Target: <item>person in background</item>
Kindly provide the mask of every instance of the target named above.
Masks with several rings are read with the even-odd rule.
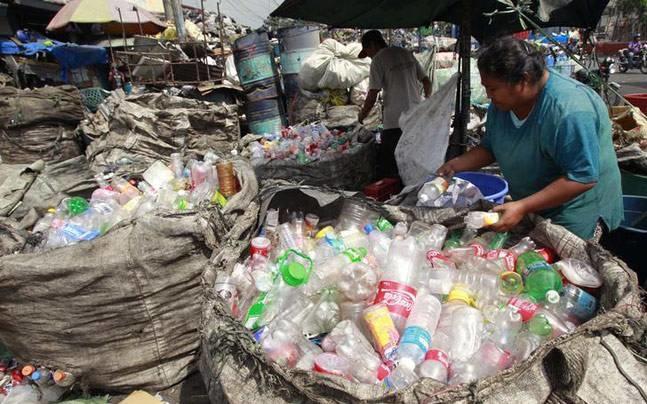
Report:
[[[369,79],[369,91],[363,107],[359,113],[358,119],[361,124],[375,104],[378,94],[381,89],[384,107],[383,114],[383,125],[384,129],[381,136],[381,143],[378,154],[378,158],[382,166],[378,173],[379,178],[390,177],[399,177],[394,153],[402,133],[398,122],[400,115],[414,104],[421,101],[420,90],[420,81],[422,84],[425,97],[429,97],[431,90],[431,82],[411,52],[399,47],[388,47],[380,32],[376,30],[372,30],[365,33],[361,40],[363,49],[357,57],[361,58],[372,57]]]
[[[629,42],[627,46],[627,56],[629,68],[639,67],[637,66],[633,66],[633,57],[641,52],[641,34],[635,34],[632,41]]]
[[[620,174],[612,142],[611,125],[606,106],[600,97],[588,86],[545,68],[543,56],[524,42],[507,37],[497,40],[483,50],[478,60],[481,80],[491,101],[487,116],[486,133],[479,146],[441,166],[438,170],[439,175],[451,175],[455,172],[478,169],[497,161],[508,184],[513,201],[494,207],[502,216],[493,228],[498,231],[508,231],[530,213],[537,213],[566,228],[583,239],[598,238],[603,228],[612,230],[618,227],[623,217],[623,207]]]

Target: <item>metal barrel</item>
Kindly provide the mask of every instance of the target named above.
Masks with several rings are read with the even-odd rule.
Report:
[[[274,98],[256,101],[248,101],[246,107],[247,115],[247,119],[250,131],[254,134],[260,135],[267,134],[277,134],[285,124],[285,115],[282,103],[279,98]]]
[[[242,87],[247,92],[260,88],[278,87],[279,82],[278,77],[278,72],[272,52],[272,49],[267,32],[253,32],[243,37],[237,39],[234,43],[233,51],[235,64]]]
[[[303,63],[320,44],[320,31],[318,27],[310,26],[302,26],[282,29],[278,33],[280,43],[281,55],[281,71],[283,76],[285,88],[285,93],[288,99],[291,99],[299,90],[297,77]]]

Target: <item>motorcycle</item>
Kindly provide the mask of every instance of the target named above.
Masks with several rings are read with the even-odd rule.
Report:
[[[639,68],[643,74],[647,74],[647,43],[642,44],[640,52],[631,52],[626,48],[619,50],[618,55],[618,69],[620,73],[625,73],[631,68]]]

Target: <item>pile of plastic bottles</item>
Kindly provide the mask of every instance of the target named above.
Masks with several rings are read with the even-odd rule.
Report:
[[[215,154],[207,152],[203,161],[191,160],[185,165],[181,155],[177,153],[171,155],[171,164],[167,165],[160,161],[155,161],[143,174],[142,179],[127,179],[109,174],[98,174],[95,178],[99,186],[92,194],[90,200],[80,197],[65,198],[56,208],[51,208],[34,226],[33,231],[44,235],[41,249],[51,249],[91,240],[104,234],[119,222],[136,218],[156,209],[182,211],[190,209],[206,201],[223,206],[227,203],[227,198],[238,192],[238,186],[231,162],[219,160]]]
[[[568,258],[552,264],[555,254],[546,248],[539,249],[528,236],[513,244],[508,233],[493,233],[484,228],[500,219],[498,213],[473,211],[465,217],[466,229],[448,234],[448,229],[438,224],[430,225],[420,222],[392,224],[360,204],[347,200],[334,228],[320,221],[316,215],[293,212],[279,225],[279,211],[269,210],[260,235],[251,241],[249,258],[236,265],[231,275],[219,274],[214,289],[227,303],[232,313],[250,329],[270,360],[282,366],[341,376],[359,383],[383,383],[390,388],[402,389],[420,378],[430,378],[449,384],[469,382],[492,375],[525,359],[546,340],[569,332],[595,315],[597,308],[596,296],[602,284],[598,272],[583,262]]]
[[[259,141],[250,143],[251,163],[255,165],[259,165],[271,160],[294,160],[301,164],[306,164],[318,160],[327,160],[345,152],[356,146],[346,132],[337,129],[329,130],[322,123],[304,124],[285,128],[278,134],[267,134]]]
[[[55,402],[68,390],[73,386],[76,381],[76,377],[71,373],[61,369],[52,370],[41,366],[39,367],[29,364],[21,364],[12,359],[10,360],[0,360],[0,403],[9,403],[13,404],[43,402],[41,403]]]

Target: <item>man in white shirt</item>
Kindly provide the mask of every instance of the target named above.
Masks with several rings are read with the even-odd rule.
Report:
[[[420,86],[419,82],[422,83],[425,97],[430,96],[431,82],[411,52],[403,48],[397,47],[388,47],[380,32],[376,30],[372,30],[365,33],[362,37],[362,44],[363,48],[358,57],[363,58],[367,56],[372,58],[369,80],[369,91],[363,107],[359,114],[358,119],[361,124],[375,104],[379,90],[383,91],[383,130],[381,138],[382,143],[378,155],[380,167],[378,174],[379,178],[390,177],[399,177],[397,165],[394,154],[397,145],[402,133],[398,122],[400,115],[414,104],[421,101]]]

